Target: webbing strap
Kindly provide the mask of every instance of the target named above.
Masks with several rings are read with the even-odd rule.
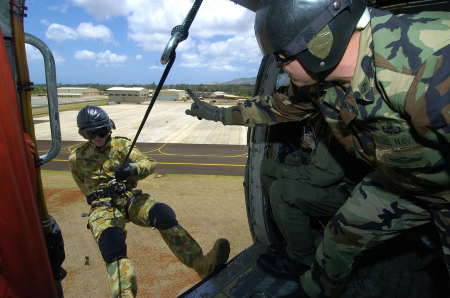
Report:
[[[294,56],[303,50],[307,49],[309,41],[338,14],[351,4],[351,0],[341,0],[338,2],[333,2],[330,4],[305,28],[283,49],[287,56]]]

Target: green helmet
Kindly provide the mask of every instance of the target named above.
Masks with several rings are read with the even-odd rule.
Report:
[[[79,111],[77,117],[77,121],[78,131],[80,135],[87,139],[93,139],[97,135],[100,137],[104,137],[110,134],[113,128],[115,130],[115,125],[113,121],[109,118],[108,114],[102,108],[95,106],[87,105]]]
[[[255,27],[256,37],[263,55],[274,54],[283,59],[297,56],[303,65],[309,70],[315,73],[323,72],[332,68],[341,60],[350,39],[367,6],[367,0],[262,0],[256,12]]]

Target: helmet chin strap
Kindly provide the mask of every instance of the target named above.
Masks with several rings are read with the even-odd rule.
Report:
[[[321,72],[317,73],[318,77],[318,82],[315,84],[316,88],[320,89],[324,86],[326,82],[325,80],[327,72],[325,71],[323,72]]]
[[[370,19],[370,14],[368,8],[366,7],[364,12],[361,17],[356,26],[356,29],[359,30],[363,29],[369,24],[371,17]],[[326,72],[319,72],[318,75],[318,83],[315,85],[319,88],[321,88],[325,83],[325,79],[329,71],[324,71]]]

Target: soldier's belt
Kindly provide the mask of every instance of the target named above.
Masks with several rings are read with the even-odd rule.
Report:
[[[115,195],[125,193],[126,189],[125,184],[123,183],[118,183],[114,180],[109,183],[110,186],[107,187],[98,191],[98,192],[91,193],[90,195],[86,196],[87,200],[87,203],[90,205],[96,200],[107,197],[114,197]]]
[[[91,205],[93,201],[97,200],[101,198],[108,197],[113,197],[115,194],[115,187],[111,186],[106,188],[90,194],[91,195],[86,196],[88,205]]]

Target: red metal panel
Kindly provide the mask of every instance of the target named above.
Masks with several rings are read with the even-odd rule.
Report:
[[[26,143],[21,122],[14,82],[1,30],[0,32],[0,160],[0,297],[4,298],[45,297],[57,297],[56,289],[53,279],[42,227],[38,211],[36,196],[36,177],[32,157]]]

